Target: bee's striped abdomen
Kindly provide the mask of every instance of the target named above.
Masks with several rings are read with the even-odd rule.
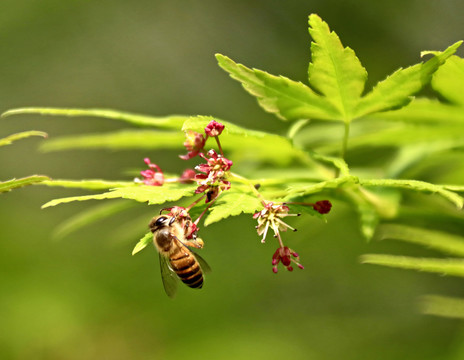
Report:
[[[172,270],[176,273],[180,280],[188,286],[192,288],[201,288],[203,284],[203,277],[201,269],[198,262],[195,257],[188,249],[184,248],[178,248],[174,250],[170,257],[170,262]]]

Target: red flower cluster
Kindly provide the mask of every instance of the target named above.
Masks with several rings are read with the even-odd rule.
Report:
[[[299,257],[297,253],[285,246],[283,247],[279,247],[274,254],[272,258],[273,272],[277,274],[278,270],[277,266],[280,261],[286,267],[288,271],[293,271],[293,267],[291,265],[292,262],[296,264],[300,269],[304,269],[304,266],[299,263]]]
[[[190,159],[204,152],[205,143],[210,136],[215,138],[222,155],[222,149],[219,140],[219,136],[223,131],[225,126],[222,124],[212,119],[205,128],[206,137],[202,134],[198,133],[194,131],[186,131],[186,139],[184,145],[188,152],[186,155],[180,155],[179,157],[184,160]]]
[[[207,198],[205,202],[209,202],[215,199],[221,192],[230,188],[230,182],[226,180],[227,178],[227,173],[233,164],[231,161],[221,155],[218,155],[214,150],[210,150],[207,154],[209,158],[201,153],[200,156],[206,160],[206,164],[200,164],[194,168],[204,174],[196,174],[195,179],[199,185],[195,192],[198,193],[206,193]]]
[[[164,183],[171,182],[189,183],[193,182],[196,174],[193,169],[186,169],[183,173],[180,178],[173,178],[165,179],[164,174],[160,167],[156,164],[152,163],[149,158],[145,158],[144,161],[149,167],[149,169],[141,171],[140,174],[142,175],[143,179],[136,178],[133,180],[137,183],[142,183],[146,185],[153,186],[162,186]]]
[[[222,192],[229,189],[231,185],[227,178],[233,162],[224,157],[220,143],[219,138],[224,129],[224,125],[212,119],[205,128],[205,135],[190,131],[186,132],[186,139],[184,143],[188,153],[179,157],[185,160],[190,159],[198,155],[206,161],[206,163],[201,164],[194,168],[201,173],[197,173],[192,169],[188,169],[184,171],[180,178],[175,178],[165,179],[164,175],[159,166],[153,163],[147,158],[143,159],[150,169],[140,171],[143,179],[137,178],[133,181],[151,186],[161,186],[165,183],[170,182],[191,183],[196,181],[198,186],[194,193],[198,194],[203,193],[201,197],[192,203],[187,209],[178,207],[168,208],[169,214],[186,223],[186,235],[188,239],[195,237],[198,230],[197,225],[199,221],[209,207]],[[188,213],[191,208],[200,202],[204,198],[206,198],[205,203],[210,203],[196,221],[192,222]],[[204,148],[206,141],[209,137],[214,137],[219,147],[220,155],[213,150],[208,151],[206,155],[204,153]]]
[[[149,167],[149,169],[140,172],[144,179],[142,180],[141,180],[137,178],[134,180],[137,182],[142,182],[146,185],[155,186],[161,186],[165,183],[164,175],[162,171],[158,165],[151,163],[150,159],[145,157],[144,161]]]

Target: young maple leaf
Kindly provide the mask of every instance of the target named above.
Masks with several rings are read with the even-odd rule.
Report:
[[[398,70],[375,86],[370,92],[362,96],[367,78],[367,73],[352,49],[343,46],[339,38],[319,16],[312,14],[309,18],[309,32],[313,39],[311,46],[312,60],[308,68],[309,86],[282,76],[275,76],[260,70],[247,68],[220,54],[216,55],[219,65],[235,79],[241,82],[246,91],[257,98],[260,105],[267,111],[275,114],[283,120],[314,119],[342,121],[348,123],[357,118],[373,113],[402,107],[411,101],[411,96],[421,90],[430,80],[434,72],[457,50],[461,43],[459,41],[442,52],[425,52],[433,57],[429,61]]]

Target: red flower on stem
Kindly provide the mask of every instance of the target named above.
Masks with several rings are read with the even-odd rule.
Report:
[[[188,152],[186,155],[179,155],[180,159],[186,160],[190,159],[196,156],[203,150],[205,145],[206,139],[202,134],[192,131],[188,131],[186,134],[186,139],[183,145],[185,146]]]
[[[296,232],[296,230],[281,219],[288,216],[298,216],[301,214],[289,214],[289,208],[282,204],[275,204],[272,202],[266,202],[263,200],[264,209],[254,214],[253,217],[258,220],[258,224],[256,227],[258,235],[264,235],[261,241],[263,244],[270,227],[273,230],[274,236],[278,239],[279,247],[274,254],[272,258],[273,272],[277,273],[278,269],[277,268],[278,263],[281,262],[290,271],[294,270],[290,263],[295,263],[298,267],[302,269],[304,268],[299,262],[298,254],[284,245],[281,236],[281,231],[287,231],[288,228]]]
[[[288,247],[284,246],[285,247],[279,247],[274,254],[272,258],[273,272],[276,273],[278,272],[277,264],[278,265],[280,261],[286,267],[288,271],[293,271],[292,263],[295,263],[300,269],[304,269],[304,266],[299,263],[299,258],[298,254]]]
[[[205,132],[208,138],[209,137],[214,137],[217,143],[220,152],[223,157],[224,154],[220,143],[219,136],[223,131],[225,127],[224,125],[214,120],[212,120],[205,128]]]
[[[222,124],[214,120],[212,120],[205,128],[205,132],[207,136],[212,137],[216,137],[220,135],[224,129],[225,126]]]
[[[326,214],[330,212],[332,205],[330,201],[328,200],[320,200],[322,201],[318,201],[314,204],[313,205],[314,210],[315,210],[321,214]]]

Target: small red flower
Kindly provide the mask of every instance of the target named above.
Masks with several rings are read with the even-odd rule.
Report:
[[[164,175],[162,171],[159,166],[151,162],[149,158],[145,158],[144,161],[149,167],[149,169],[147,170],[142,171],[139,173],[143,176],[143,180],[141,180],[137,178],[134,180],[137,182],[142,182],[146,185],[153,186],[162,186],[164,183]]]
[[[277,264],[278,265],[280,261],[286,267],[288,271],[293,271],[293,267],[291,265],[292,262],[296,264],[300,269],[304,269],[304,266],[299,263],[299,258],[298,254],[288,247],[284,246],[285,247],[279,247],[274,254],[272,258],[273,272],[276,273],[278,272]]]
[[[183,145],[185,146],[188,152],[186,155],[180,155],[179,157],[184,160],[187,160],[192,158],[198,155],[203,149],[205,145],[206,139],[203,134],[198,133],[193,131],[188,131],[186,134],[186,139]]]
[[[212,120],[205,128],[205,132],[207,136],[212,137],[216,137],[220,135],[224,129],[225,126],[222,124],[214,120]]]
[[[314,204],[313,205],[314,210],[315,210],[321,214],[326,214],[330,212],[332,205],[330,201],[328,200],[321,200],[323,201],[318,201]]]
[[[219,174],[219,175],[223,175],[226,171],[230,170],[230,169],[233,164],[234,163],[221,155],[217,154],[215,150],[210,150],[207,154],[209,158],[202,154],[199,155],[208,162],[205,164],[201,164],[196,167],[196,170],[206,173],[215,172]]]

